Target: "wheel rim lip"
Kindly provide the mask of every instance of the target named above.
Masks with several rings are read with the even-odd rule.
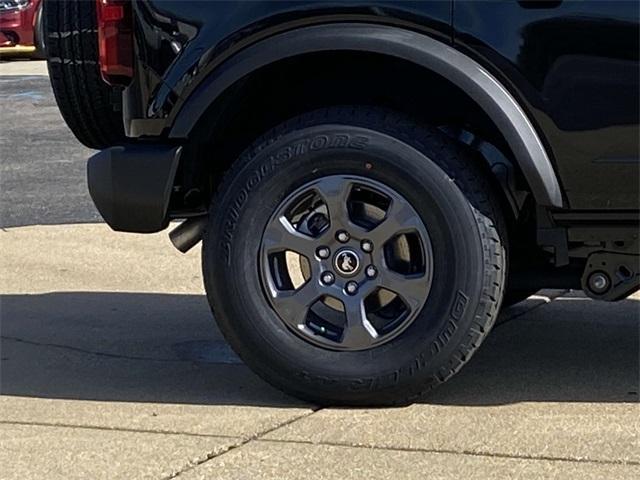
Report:
[[[261,237],[258,262],[260,282],[265,296],[270,306],[280,322],[289,330],[304,341],[327,350],[340,351],[366,351],[387,343],[401,334],[412,325],[424,307],[431,291],[433,275],[434,258],[431,241],[425,224],[411,203],[402,195],[389,186],[377,180],[354,174],[339,174],[337,175],[328,175],[316,178],[295,189],[280,201],[265,224]],[[305,192],[310,190],[321,181],[331,177],[339,177],[343,180],[370,188],[383,193],[393,199],[401,201],[410,207],[420,221],[420,228],[415,228],[420,238],[425,264],[425,271],[423,276],[425,280],[425,290],[419,305],[411,310],[408,316],[390,332],[382,335],[365,348],[355,348],[331,341],[316,334],[304,325],[297,325],[296,329],[288,322],[282,318],[274,301],[273,292],[278,291],[270,271],[268,258],[271,250],[267,249],[264,243],[265,229],[275,220],[283,216],[289,206]],[[342,275],[345,285],[355,278],[366,274],[367,265],[362,257],[355,275]],[[331,254],[329,258],[332,264],[338,251],[349,249],[355,249],[355,244],[361,241],[351,238],[347,244],[338,244],[335,254]],[[340,300],[341,287],[335,281],[329,288],[333,290],[333,298]],[[382,258],[382,265],[377,266],[378,271],[388,268],[383,253]],[[313,274],[300,288],[310,282],[320,282],[320,278],[314,278]],[[316,258],[308,258],[310,263],[316,262]],[[338,279],[342,274],[338,273],[333,276]],[[354,245],[352,248],[348,246],[352,241]],[[402,298],[401,294],[392,292]],[[403,233],[400,229],[397,234]]]

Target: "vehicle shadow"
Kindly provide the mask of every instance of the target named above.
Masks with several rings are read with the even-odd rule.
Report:
[[[71,292],[34,295],[1,295],[0,300],[0,332],[2,336],[0,394],[31,397],[113,401],[237,405],[285,406],[298,407],[302,403],[273,389],[250,372],[232,352],[216,328],[204,297],[197,295],[131,293]],[[628,300],[615,304],[604,304],[578,297],[568,297],[532,310],[516,319],[499,324],[473,359],[455,378],[427,397],[425,402],[435,404],[479,406],[523,402],[634,402],[638,400],[638,324],[640,301]]]

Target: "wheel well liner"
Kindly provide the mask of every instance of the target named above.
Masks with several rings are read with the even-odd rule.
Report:
[[[417,32],[388,26],[353,23],[341,23],[306,27],[293,30],[267,38],[242,50],[224,62],[198,85],[182,106],[169,133],[169,138],[186,138],[210,105],[228,88],[247,75],[274,62],[308,53],[328,51],[358,51],[382,54],[407,60],[426,68],[442,76],[467,93],[486,113],[496,125],[509,145],[538,204],[545,206],[562,207],[563,203],[561,189],[550,159],[533,125],[516,100],[498,80],[474,60],[444,43]]]

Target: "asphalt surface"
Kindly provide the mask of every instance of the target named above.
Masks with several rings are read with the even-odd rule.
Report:
[[[16,62],[25,66],[22,70],[14,69],[15,74],[7,75],[0,74],[0,107],[2,111],[2,124],[0,131],[0,227],[7,227],[42,224],[57,224],[102,221],[92,203],[86,185],[86,159],[94,152],[78,142],[65,124],[57,107],[47,75],[21,74],[25,72],[42,73],[42,62]],[[7,66],[12,64],[0,64],[0,72]]]
[[[170,244],[165,234],[133,235],[115,233],[99,220],[86,192],[84,169],[89,151],[75,141],[57,113],[40,61],[0,65],[0,104],[7,129],[0,132],[0,198],[3,227],[0,231],[0,479],[99,479],[337,479],[490,479],[495,478],[640,479],[639,355],[640,295],[615,304],[594,302],[575,292],[545,291],[503,312],[498,324],[468,365],[454,378],[423,401],[402,409],[323,409],[286,396],[256,377],[230,350],[214,323],[202,290],[199,247],[182,256]]]

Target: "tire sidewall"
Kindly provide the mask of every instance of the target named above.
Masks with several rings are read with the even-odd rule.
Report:
[[[413,145],[378,130],[347,125],[313,125],[287,133],[242,156],[242,168],[235,172],[214,206],[204,240],[203,259],[206,289],[217,320],[230,343],[248,364],[259,372],[265,372],[271,381],[291,388],[291,382],[295,377],[300,395],[309,395],[308,387],[317,391],[326,385],[328,395],[340,388],[353,392],[402,388],[430,378],[437,379],[439,370],[446,369],[452,354],[465,339],[483,290],[484,267],[482,243],[469,200],[452,179],[437,163],[439,152],[427,142]],[[353,174],[367,177],[387,185],[403,196],[420,215],[428,231],[434,255],[433,282],[424,308],[410,326],[399,336],[376,348],[354,352],[338,352],[315,346],[292,333],[272,310],[263,290],[258,272],[261,236],[267,222],[282,200],[290,193],[311,180],[332,174]]]

